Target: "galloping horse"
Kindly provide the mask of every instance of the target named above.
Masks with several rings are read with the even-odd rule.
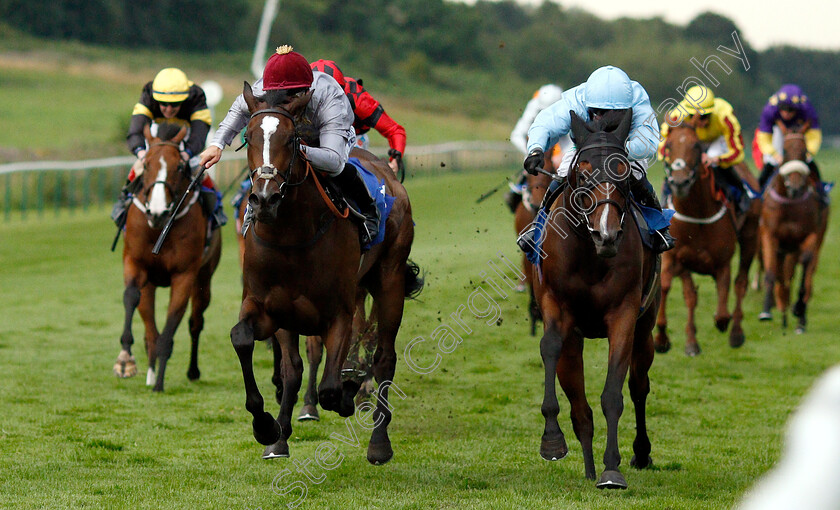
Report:
[[[539,174],[535,176],[528,175],[522,200],[517,206],[514,217],[514,227],[517,235],[527,228],[534,220],[541,203],[551,181],[551,178],[544,174]],[[531,328],[531,336],[536,335],[536,323],[540,319],[539,308],[536,303],[533,292],[532,265],[523,253],[522,258],[522,269],[526,278],[524,283],[529,293],[529,313]],[[551,161],[551,150],[545,156],[544,168],[553,169]]]
[[[813,277],[817,266],[819,251],[825,235],[829,212],[829,206],[822,206],[813,186],[823,185],[812,178],[805,160],[807,152],[803,133],[808,126],[790,130],[784,129],[784,162],[766,189],[761,217],[760,235],[765,272],[765,298],[760,320],[770,320],[774,292],[776,305],[782,314],[782,326],[787,328],[787,310],[790,300],[791,283],[797,264],[802,264],[802,275],[797,301],[793,308],[793,315],[799,318],[796,333],[805,333],[807,304],[813,292]]]
[[[642,469],[650,465],[650,442],[646,431],[645,408],[649,387],[648,372],[654,357],[652,332],[659,300],[658,256],[644,246],[638,230],[631,220],[629,225],[624,222],[630,216],[629,183],[629,166],[624,145],[630,129],[632,111],[627,110],[618,127],[608,132],[601,129],[615,124],[615,112],[605,115],[603,124],[599,121],[587,125],[572,112],[572,131],[579,148],[568,174],[569,187],[555,204],[548,219],[552,228],[545,228],[543,248],[545,255],[540,267],[535,268],[534,289],[544,321],[544,333],[539,346],[545,369],[545,393],[541,409],[546,423],[539,454],[546,460],[558,460],[568,453],[565,438],[557,422],[559,409],[554,380],[555,374],[570,402],[573,429],[582,446],[586,477],[595,480],[592,411],[586,400],[583,367],[583,338],[607,337],[609,342],[609,360],[601,404],[607,423],[607,441],[604,456],[605,470],[597,483],[598,488],[626,488],[627,484],[619,469],[618,422],[623,410],[622,388],[629,368],[629,390],[635,407],[636,431],[631,465]]]
[[[362,255],[357,225],[337,218],[339,213],[324,195],[316,171],[300,155],[297,125],[311,96],[311,91],[282,105],[271,105],[255,97],[247,82],[242,93],[251,115],[247,128],[248,158],[253,184],[248,200],[255,217],[245,240],[243,267],[243,299],[238,322],[231,330],[231,339],[241,365],[246,393],[246,408],[253,416],[253,433],[258,442],[267,446],[263,458],[288,456],[287,438],[292,434],[291,415],[301,385],[303,365],[299,352],[299,334],[322,336],[326,350],[326,362],[319,390],[319,401],[324,409],[338,411],[342,417],[354,414],[353,399],[359,388],[358,381],[341,379],[341,368],[347,357],[358,286],[366,288],[377,305],[378,340],[373,371],[379,385],[377,403],[372,415],[374,426],[366,458],[375,465],[389,461],[393,453],[386,429],[392,416],[388,405],[388,388],[394,375],[396,362],[395,340],[402,318],[405,299],[423,288],[415,265],[407,261],[414,235],[409,198],[389,167],[367,151],[353,152],[382,180],[395,201],[387,222],[384,241]],[[255,340],[267,339],[275,334],[283,354],[275,354],[275,382],[281,403],[277,420],[267,413],[253,374],[252,357]]]
[[[716,328],[723,332],[733,320],[728,343],[733,347],[740,347],[744,342],[742,302],[747,290],[749,270],[757,248],[757,231],[760,203],[753,201],[738,230],[732,207],[719,197],[715,188],[713,172],[702,162],[702,149],[694,128],[686,123],[670,129],[665,142],[665,158],[666,184],[672,190],[671,207],[676,211],[671,224],[671,231],[676,240],[675,247],[662,255],[662,296],[657,323],[658,332],[655,339],[657,352],[666,352],[671,348],[667,332],[666,301],[674,277],[681,277],[684,297],[688,311],[685,352],[689,357],[701,353],[696,337],[695,312],[697,301],[697,292],[691,273],[710,275],[715,279],[717,295],[717,308],[714,318]],[[730,263],[737,243],[740,251],[738,271],[735,281],[735,306],[731,317],[728,310],[728,300],[731,277]]]
[[[188,378],[195,381],[200,375],[197,360],[199,337],[204,325],[203,315],[211,300],[211,278],[219,262],[221,253],[221,234],[215,229],[208,240],[208,219],[200,206],[196,206],[199,190],[194,190],[178,215],[159,254],[152,254],[152,249],[177,202],[186,191],[191,181],[189,165],[181,158],[179,145],[187,130],[164,122],[159,126],[158,137],[153,138],[147,125],[145,132],[148,145],[142,176],[142,187],[135,197],[127,215],[123,257],[125,289],[124,293],[125,321],[121,339],[122,349],[114,366],[115,373],[120,377],[131,377],[137,373],[136,362],[130,351],[133,340],[131,325],[135,309],[139,309],[145,328],[145,343],[149,361],[146,384],[154,386],[154,391],[162,391],[167,362],[172,352],[174,335],[185,313],[188,301],[193,300],[189,326],[192,343]],[[158,332],[154,316],[156,287],[172,286],[166,321],[162,334]],[[155,362],[159,362],[156,378]]]

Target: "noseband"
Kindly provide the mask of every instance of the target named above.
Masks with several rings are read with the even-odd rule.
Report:
[[[684,183],[679,183],[689,188],[696,183],[698,176],[697,168],[699,163],[696,163],[689,168],[684,158],[678,158],[672,161],[664,160],[664,167],[666,175],[666,182],[670,188],[674,185],[672,178],[673,171],[683,171],[688,169],[688,177]],[[692,148],[702,155],[702,149],[698,140]]]
[[[300,147],[300,139],[294,117],[285,108],[269,108],[256,111],[250,115],[251,120],[259,116],[269,114],[278,114],[289,119],[292,123],[293,128],[292,145],[292,152],[289,164],[285,172],[281,175],[276,167],[273,166],[270,162],[264,161],[262,166],[252,169],[250,173],[250,178],[253,189],[256,185],[256,180],[260,179],[271,180],[275,181],[278,186],[278,192],[281,199],[285,196],[287,187],[293,187],[301,185],[306,179],[309,172],[305,173],[302,179],[296,182],[290,182],[291,175]],[[282,180],[278,181],[278,175]]]

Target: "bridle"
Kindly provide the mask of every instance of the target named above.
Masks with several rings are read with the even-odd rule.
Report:
[[[623,230],[627,211],[630,203],[628,195],[627,186],[620,186],[608,177],[607,169],[601,169],[598,173],[607,173],[606,177],[596,181],[591,177],[583,177],[591,184],[587,186],[581,186],[577,185],[579,173],[579,161],[582,153],[594,149],[618,149],[619,153],[612,153],[606,156],[606,161],[616,154],[620,155],[623,161],[627,161],[627,153],[625,147],[618,143],[605,140],[579,148],[570,164],[570,169],[574,169],[575,177],[574,182],[569,179],[570,196],[575,212],[584,222],[590,235],[595,231],[589,217],[597,208],[603,205],[612,205],[621,211],[620,224],[619,228]],[[579,205],[578,196],[590,192],[602,183],[612,184],[625,201],[623,205],[612,199],[606,198],[595,201],[591,207],[585,208]],[[628,164],[627,172],[631,171]]]
[[[289,164],[285,171],[281,175],[278,169],[269,162],[264,161],[262,166],[250,170],[250,178],[253,189],[256,185],[256,180],[260,179],[271,180],[277,183],[280,199],[284,198],[288,187],[302,186],[310,172],[306,172],[302,178],[296,182],[290,182],[291,175],[300,149],[300,138],[298,134],[296,122],[292,114],[283,108],[268,108],[255,111],[251,115],[249,121],[259,116],[264,115],[277,114],[287,118],[292,122],[293,132],[291,139],[292,152]]]
[[[690,168],[684,158],[677,158],[671,162],[669,153],[665,158],[663,162],[666,176],[666,181],[668,185],[672,190],[675,185],[673,181],[672,175],[674,171],[683,171],[688,170],[688,175],[687,179],[679,184],[687,189],[691,188],[696,182],[698,178],[698,168],[701,164],[703,149],[698,139],[692,146],[692,150],[696,151],[701,156]],[[705,177],[707,169],[704,165],[702,168],[703,176]],[[666,144],[666,150],[671,149]]]
[[[180,196],[169,182],[162,180],[155,180],[143,189],[143,193],[145,196],[145,201],[140,208],[147,217],[150,204],[151,190],[157,185],[163,185],[166,191],[168,191],[170,198],[165,209],[164,214],[170,215],[174,208],[176,200]],[[150,149],[157,146],[166,146],[173,147],[179,153],[178,157],[179,161],[176,172],[182,175],[189,179],[189,171],[187,162],[180,158],[180,145],[170,141],[158,141],[150,145]],[[144,164],[144,173],[148,171],[148,156]]]

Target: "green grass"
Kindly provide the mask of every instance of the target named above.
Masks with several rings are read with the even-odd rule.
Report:
[[[785,420],[819,373],[839,360],[835,324],[838,270],[827,255],[819,268],[807,335],[782,334],[778,323],[757,323],[761,297],[752,291],[745,302],[747,343],[739,350],[729,349],[725,335],[713,330],[713,282],[701,277],[698,325],[703,354],[693,360],[682,355],[684,308],[678,288],[670,295],[670,318],[673,351],[654,359],[648,411],[654,470],[637,471],[628,467],[634,430],[632,407],[627,391],[619,436],[628,491],[602,492],[584,477],[580,448],[570,427],[568,402],[562,397],[560,422],[571,448],[568,458],[551,464],[540,459],[542,372],[537,337],[528,337],[524,294],[498,300],[502,321],[489,326],[465,312],[465,321],[474,331],[428,375],[415,374],[404,364],[403,349],[412,338],[429,335],[480,285],[490,290],[480,274],[499,250],[516,259],[511,218],[497,196],[476,206],[474,199],[510,172],[506,170],[409,179],[417,231],[412,257],[426,272],[427,286],[419,300],[408,303],[398,342],[399,361],[395,381],[407,398],[392,397],[394,416],[390,431],[396,456],[385,466],[373,467],[364,460],[368,436],[357,426],[361,448],[335,442],[343,461],[320,484],[310,483],[302,508],[413,508],[729,509],[780,454]],[[135,351],[142,375],[118,381],[110,371],[118,351],[123,310],[120,255],[107,251],[114,232],[105,210],[51,220],[11,222],[0,226],[0,283],[0,407],[0,505],[4,508],[282,508],[294,499],[272,491],[272,481],[287,468],[291,474],[275,483],[277,491],[304,479],[292,463],[315,459],[316,447],[347,431],[343,418],[325,412],[320,423],[294,424],[290,460],[262,461],[262,448],[253,440],[238,363],[228,333],[236,321],[241,293],[233,230],[225,226],[225,249],[216,277],[200,353],[201,381],[192,384],[185,377],[190,346],[185,323],[177,333],[164,394],[154,394],[145,385],[141,322],[135,318]],[[598,405],[606,367],[606,341],[589,340],[585,349],[588,399],[594,410],[596,467],[601,470],[606,427]],[[259,345],[255,356],[258,379],[271,412],[276,412],[270,381],[270,354]],[[430,364],[435,355],[431,341],[419,344],[412,353],[421,363]],[[824,253],[838,250],[835,216]],[[838,165],[832,164],[825,172],[837,177]]]

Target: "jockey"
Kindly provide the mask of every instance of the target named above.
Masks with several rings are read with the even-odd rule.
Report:
[[[735,197],[736,207],[741,213],[749,209],[750,198],[737,170],[741,170],[741,175],[750,175],[744,162],[745,155],[743,138],[739,121],[734,115],[733,108],[726,100],[715,96],[711,90],[704,86],[697,85],[688,89],[683,100],[666,115],[666,119],[661,126],[661,141],[659,145],[658,158],[664,159],[664,141],[669,132],[670,127],[685,123],[693,126],[700,142],[707,144],[702,155],[702,162],[713,170],[717,183],[727,184],[734,188],[739,195]]]
[[[527,103],[522,115],[514,127],[510,135],[510,141],[523,155],[527,155],[528,130],[538,114],[543,110],[560,99],[563,93],[563,89],[555,84],[546,84],[539,88]],[[518,181],[509,183],[510,189],[505,197],[505,201],[513,213],[522,199],[522,195],[526,182],[524,171]],[[553,147],[552,158],[559,157],[572,146],[571,138],[567,135],[561,138],[558,144]]]
[[[631,129],[626,145],[631,168],[630,189],[637,201],[642,205],[662,210],[651,184],[646,179],[646,171],[651,159],[655,154],[659,138],[655,117],[648,94],[640,84],[631,80],[623,70],[612,66],[605,66],[594,71],[585,83],[564,92],[561,99],[538,114],[528,132],[528,155],[524,161],[524,169],[534,176],[544,163],[544,150],[554,144],[571,130],[571,110],[587,122],[601,118],[606,111],[632,109]],[[576,151],[575,147],[565,152],[557,173],[564,178],[561,183],[553,182],[540,208],[548,209],[554,199],[568,184],[566,179]],[[658,253],[673,248],[674,241],[669,232],[669,228],[659,229],[655,249]],[[532,227],[519,238],[518,243],[523,250],[533,245],[534,228]]]
[[[118,226],[122,226],[131,200],[130,190],[136,177],[142,174],[147,145],[143,129],[150,124],[153,136],[157,131],[157,125],[162,122],[176,123],[188,128],[188,133],[181,145],[181,154],[183,159],[188,162],[193,171],[198,168],[198,160],[196,156],[204,147],[211,123],[211,115],[207,105],[204,91],[188,79],[184,72],[176,68],[167,68],[160,71],[153,80],[144,85],[139,100],[134,107],[127,136],[127,144],[129,149],[137,158],[128,176],[129,185],[123,189],[112,212],[112,217]],[[216,190],[215,184],[209,175],[205,175],[201,184],[202,188],[200,195],[205,210],[214,229],[226,224],[227,219],[222,210],[219,200],[221,196]]]
[[[822,136],[818,116],[815,108],[799,86],[792,84],[785,84],[769,99],[762,112],[756,136],[757,145],[763,156],[763,166],[759,181],[762,187],[782,162],[782,154],[783,137],[778,123],[789,129],[807,124],[807,129],[804,133],[808,153],[807,164],[817,179],[821,182],[820,172],[813,158],[819,151],[822,140]]]
[[[360,80],[345,76],[334,61],[321,59],[311,63],[312,70],[325,73],[333,77],[343,89],[351,105],[355,117],[353,125],[357,136],[357,146],[367,150],[368,146],[366,134],[372,127],[388,140],[389,147],[389,165],[395,175],[403,165],[403,156],[406,145],[406,134],[405,129],[387,114],[381,104],[364,89]]]
[[[376,238],[379,228],[380,214],[368,189],[355,167],[347,163],[349,153],[355,142],[354,117],[350,104],[341,88],[329,75],[318,71],[313,72],[307,60],[289,46],[280,46],[266,64],[262,77],[255,82],[252,89],[255,96],[271,103],[279,96],[290,98],[312,91],[312,96],[303,113],[304,120],[299,124],[307,124],[314,129],[318,144],[302,144],[300,148],[304,156],[314,167],[330,176],[356,203],[365,218],[362,228],[361,244],[366,245]],[[223,148],[230,145],[233,140],[248,123],[251,115],[244,98],[241,94],[235,100],[228,113],[218,127],[214,139],[201,155],[200,164],[208,168],[220,160]]]

